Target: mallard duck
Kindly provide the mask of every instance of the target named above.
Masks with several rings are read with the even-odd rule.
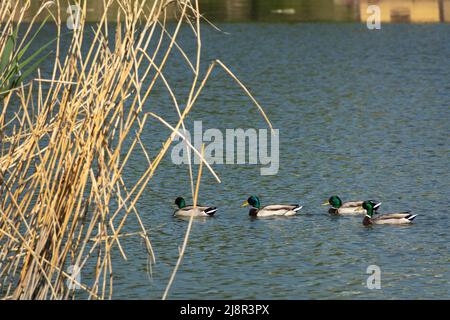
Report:
[[[297,204],[289,205],[269,205],[262,208],[260,206],[260,199],[256,196],[251,196],[240,206],[243,207],[250,205],[252,207],[249,211],[249,215],[255,217],[281,216],[291,216],[295,214],[303,207]]]
[[[372,217],[374,213],[374,208],[373,204],[369,201],[364,201],[362,207],[367,213],[363,220],[363,225],[368,226],[374,224],[410,224],[414,220],[417,215],[410,214],[410,212],[408,211],[396,213],[390,213],[381,215],[374,218]]]
[[[331,208],[327,211],[331,214],[338,215],[355,215],[366,214],[366,210],[362,208],[363,201],[351,201],[343,203],[341,199],[337,195],[333,195],[324,203],[321,205],[331,205]],[[381,203],[376,201],[370,200],[373,205],[374,210],[376,210],[380,207]]]
[[[178,207],[178,208],[174,213],[175,216],[186,216],[190,217],[192,215],[196,217],[203,217],[212,216],[216,213],[217,209],[216,207],[197,206],[195,207],[191,205],[186,205],[184,198],[180,197],[176,198],[175,203]]]

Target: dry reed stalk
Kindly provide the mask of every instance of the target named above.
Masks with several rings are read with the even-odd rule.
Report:
[[[270,126],[270,122],[260,106],[234,74],[220,61],[212,62],[204,76],[200,76],[201,56],[201,16],[197,1],[185,0],[156,0],[149,6],[142,0],[103,0],[104,10],[98,23],[93,29],[93,40],[85,41],[86,1],[77,1],[82,9],[80,28],[73,31],[67,53],[62,56],[60,47],[63,23],[60,15],[62,2],[56,0],[53,4],[56,8],[52,16],[57,28],[54,68],[50,80],[41,76],[9,93],[3,98],[0,118],[0,299],[68,299],[77,297],[80,293],[67,286],[67,280],[78,286],[87,298],[102,299],[113,297],[113,266],[111,254],[116,248],[126,260],[126,251],[120,242],[125,236],[142,236],[152,264],[155,260],[149,234],[136,206],[172,142],[172,138],[185,128],[184,121],[203,89],[215,65],[220,65],[239,84],[255,103]],[[178,100],[163,72],[173,48],[180,51],[188,69],[192,71],[193,76],[185,108],[180,110]],[[145,108],[149,107],[148,100],[158,79],[162,81],[172,99],[179,120],[174,126]],[[0,5],[0,55],[12,29],[14,16],[19,16],[18,25],[22,21],[30,0],[20,9],[15,0],[4,0]],[[160,150],[147,151],[140,138],[150,114],[170,129],[170,134]],[[136,147],[141,149],[149,165],[132,188],[127,188],[123,170],[136,151]],[[176,40],[184,23],[191,29],[196,39],[196,51],[194,64]],[[202,159],[197,182],[194,186],[192,167],[188,164],[192,196],[196,204],[203,163],[220,183],[213,169],[190,143],[186,142],[189,152],[194,152]],[[89,267],[93,274],[89,284],[79,282],[67,269],[70,264],[84,270]],[[108,12],[113,2],[119,5],[113,44],[109,39]],[[163,297],[167,297],[186,248],[192,224],[190,219],[180,255]],[[179,14],[174,30],[170,32],[166,26],[167,9],[172,5],[177,5]],[[140,228],[139,232],[126,232],[123,227],[132,220]],[[51,3],[46,2],[40,10],[45,11]],[[26,37],[31,29],[31,23],[25,33]]]

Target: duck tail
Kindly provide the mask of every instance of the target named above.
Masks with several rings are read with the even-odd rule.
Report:
[[[418,215],[413,215],[411,214],[406,217],[406,219],[410,220],[408,221],[413,221],[416,217]]]
[[[207,215],[212,216],[216,213],[217,209],[216,207],[210,207],[204,210],[204,211]]]
[[[303,206],[299,205],[295,205],[297,206],[292,210],[295,212],[296,212],[302,209]]]

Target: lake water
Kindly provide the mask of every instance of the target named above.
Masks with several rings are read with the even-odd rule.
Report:
[[[173,299],[389,299],[450,298],[449,205],[450,189],[450,25],[383,25],[382,31],[370,31],[360,24],[249,24],[220,24],[226,35],[204,26],[203,41],[205,68],[210,59],[219,58],[231,68],[249,88],[265,109],[275,128],[280,129],[280,169],[276,176],[261,176],[259,165],[214,165],[223,182],[219,185],[205,170],[200,190],[200,203],[218,206],[217,217],[195,221],[186,254],[169,295]],[[144,223],[149,230],[156,257],[152,278],[148,276],[147,257],[142,241],[136,237],[121,240],[129,261],[124,261],[117,252],[114,263],[114,298],[160,299],[175,265],[188,222],[172,216],[174,198],[182,195],[191,203],[188,167],[172,165],[169,152],[138,205]],[[188,128],[197,120],[203,120],[203,128],[266,128],[265,122],[251,102],[225,73],[217,69],[187,121]],[[405,227],[387,226],[363,227],[361,217],[332,218],[321,204],[333,193],[345,200],[372,198],[383,201],[381,212],[409,209],[419,215],[413,225]],[[251,194],[260,196],[263,205],[274,203],[300,203],[305,206],[297,217],[279,219],[250,219],[246,208],[239,206]],[[162,115],[172,124],[176,123],[176,112],[161,82],[158,91],[148,102],[145,109]],[[153,119],[145,130],[143,140],[152,156],[170,132]],[[177,95],[186,93],[186,66],[174,60],[165,71]],[[370,264],[381,267],[381,290],[368,290],[366,269]],[[132,181],[146,169],[146,161],[140,154],[131,160],[125,178]],[[185,29],[183,45],[191,52],[194,44]],[[127,231],[137,230],[135,222],[131,219]],[[48,63],[43,73],[50,72],[53,65]],[[83,280],[89,283],[89,275],[82,274]]]

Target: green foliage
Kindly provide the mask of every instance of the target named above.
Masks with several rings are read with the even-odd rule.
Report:
[[[34,40],[45,24],[48,18],[46,18],[41,24],[38,29],[22,48],[19,50],[15,50],[18,38],[19,25],[15,28],[12,34],[8,36],[5,46],[0,58],[0,100],[5,96],[6,92],[19,86],[22,81],[35,71],[44,60],[49,56],[51,52],[49,52],[42,56],[41,55],[44,52],[56,39],[50,41],[33,53],[22,62],[22,59]],[[41,56],[37,61],[33,62],[38,56]]]

